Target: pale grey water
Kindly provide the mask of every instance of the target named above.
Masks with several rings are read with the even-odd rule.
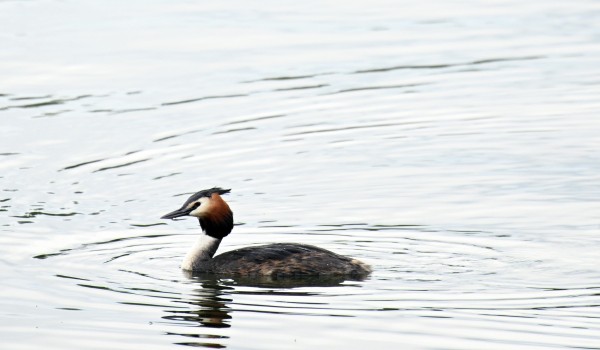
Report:
[[[363,2],[320,2],[238,1],[209,3],[185,1],[0,1],[0,228],[0,345],[1,349],[171,349],[183,345],[238,349],[600,349],[600,120],[600,3],[596,1],[375,1]],[[187,193],[217,185],[234,189],[228,197],[238,224],[220,251],[263,242],[306,242],[365,260],[375,269],[367,281],[348,281],[332,286],[254,286],[246,281],[189,279],[177,267],[199,228],[194,220],[166,222],[157,218],[179,206]]]

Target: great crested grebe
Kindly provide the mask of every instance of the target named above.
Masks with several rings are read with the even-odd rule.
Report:
[[[193,216],[198,218],[202,229],[202,233],[198,240],[186,256],[181,266],[184,270],[207,273],[247,276],[255,275],[280,277],[291,276],[322,276],[344,275],[352,277],[363,277],[371,273],[371,268],[367,265],[358,260],[336,254],[330,251],[310,245],[291,243],[277,243],[243,248],[227,252],[213,257],[222,239],[230,233],[233,227],[233,214],[227,203],[222,199],[221,195],[230,192],[230,189],[224,189],[216,187],[197,192],[188,198],[181,208],[163,216],[162,219],[172,219],[183,216]]]

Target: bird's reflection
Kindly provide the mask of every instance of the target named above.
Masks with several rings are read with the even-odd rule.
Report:
[[[195,289],[193,298],[189,302],[195,309],[188,316],[183,318],[183,320],[196,322],[202,326],[212,328],[227,328],[231,326],[228,321],[232,317],[229,315],[230,309],[227,305],[231,303],[230,293],[234,288],[223,285],[217,278],[203,278],[193,281],[199,284],[202,288]]]
[[[168,314],[162,317],[167,320],[186,323],[187,326],[200,327],[205,330],[192,333],[177,333],[169,332],[168,335],[177,335],[188,338],[198,339],[197,341],[179,342],[175,344],[198,347],[215,348],[226,348],[222,340],[230,338],[225,335],[211,334],[218,329],[228,328],[232,326],[231,322],[233,310],[231,306],[235,293],[236,286],[258,287],[257,294],[265,295],[287,293],[281,290],[303,287],[330,287],[337,286],[348,280],[357,280],[342,276],[305,276],[280,278],[267,276],[243,277],[222,276],[211,274],[202,274],[183,271],[185,277],[192,283],[198,286],[188,300],[180,301],[190,305],[192,309],[176,309],[164,310]],[[314,291],[310,292],[306,291],[300,292],[296,291],[294,295],[315,295]]]

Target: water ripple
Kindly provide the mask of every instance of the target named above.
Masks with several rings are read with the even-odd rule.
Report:
[[[244,94],[233,94],[229,95],[225,95],[207,96],[196,98],[177,101],[169,102],[164,102],[160,105],[164,106],[168,106],[182,104],[197,102],[205,100],[215,99],[230,98],[247,96]]]
[[[548,57],[542,56],[523,56],[521,57],[515,57],[493,58],[476,60],[468,62],[456,63],[431,64],[423,65],[403,65],[379,68],[365,69],[352,72],[358,74],[367,73],[379,73],[400,70],[429,69],[438,69],[471,66],[484,65],[494,63],[517,61],[526,61],[543,59]]]

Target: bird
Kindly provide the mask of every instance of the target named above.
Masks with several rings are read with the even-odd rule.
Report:
[[[197,217],[202,231],[199,238],[186,255],[181,265],[182,269],[188,272],[249,277],[255,276],[286,277],[317,276],[344,276],[357,279],[362,279],[369,275],[372,270],[370,266],[356,259],[336,254],[328,250],[311,245],[294,243],[276,243],[246,247],[230,251],[214,256],[222,240],[229,235],[234,226],[233,213],[229,206],[221,196],[232,190],[214,187],[196,192],[187,199],[180,208],[161,217],[161,219],[173,219],[186,216]]]

